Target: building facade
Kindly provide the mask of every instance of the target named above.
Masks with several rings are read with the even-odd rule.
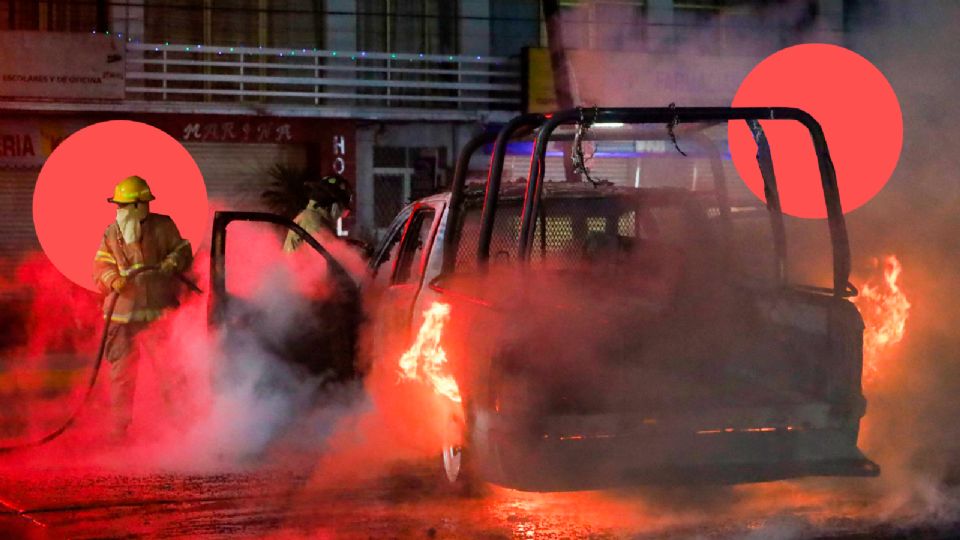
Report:
[[[37,248],[31,213],[33,187],[44,161],[60,141],[84,126],[110,119],[131,119],[155,125],[183,143],[200,166],[212,201],[221,208],[262,209],[262,194],[276,165],[308,170],[316,174],[341,173],[356,185],[357,237],[373,241],[405,203],[448,185],[459,149],[471,136],[505,122],[524,108],[526,87],[521,59],[528,49],[548,46],[543,6],[536,0],[112,0],[11,0],[0,6],[0,40],[20,52],[0,62],[6,82],[0,80],[0,272],[8,279],[19,256]],[[838,0],[747,2],[732,0],[600,0],[560,3],[565,48],[637,55],[663,66],[701,55],[702,61],[684,64],[685,72],[723,72],[724,65],[749,66],[778,48],[803,41],[840,41],[853,2]],[[719,101],[725,91],[694,86],[678,71],[655,77],[636,77],[634,92],[620,98],[637,105],[665,105],[648,97],[646,84],[671,94],[706,92]],[[103,70],[104,80],[93,81],[70,75],[80,64]],[[43,82],[20,68],[39,64],[62,76]],[[601,77],[575,82],[580,89],[605,89],[609,83]],[[605,93],[583,90],[580,104],[594,105]],[[522,174],[527,157],[518,154],[507,164]],[[480,155],[473,165],[481,172],[486,158]]]

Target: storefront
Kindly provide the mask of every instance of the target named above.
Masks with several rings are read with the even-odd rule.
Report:
[[[68,135],[84,126],[84,122],[76,120],[59,120],[46,117],[8,117],[0,121],[0,282],[12,281],[16,267],[25,254],[40,249],[35,233],[32,214],[33,194],[37,178],[43,164],[54,148]]]
[[[352,182],[356,179],[355,127],[351,121],[332,119],[317,119],[205,115],[143,115],[136,119],[160,128],[181,142],[191,154],[203,174],[211,203],[217,208],[252,210],[266,210],[261,195],[271,186],[271,170],[279,166],[299,170],[307,169],[318,175],[340,173]]]
[[[483,127],[476,123],[432,123],[369,123],[357,129],[358,160],[357,193],[358,235],[369,241],[380,238],[397,213],[407,204],[428,195],[448,189],[460,149]]]
[[[352,182],[356,177],[355,130],[353,122],[344,120],[210,115],[119,115],[49,116],[37,113],[20,115],[0,121],[0,281],[11,281],[18,265],[25,255],[40,249],[34,230],[32,211],[33,192],[43,164],[58,144],[71,134],[86,126],[103,121],[121,119],[140,121],[157,127],[181,142],[190,153],[203,174],[213,208],[255,210],[267,210],[261,195],[271,183],[270,171],[277,166],[314,171],[317,175],[339,173]]]

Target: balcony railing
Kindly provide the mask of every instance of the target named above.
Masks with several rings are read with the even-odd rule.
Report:
[[[127,43],[126,70],[126,99],[158,101],[306,105],[358,107],[390,107],[474,110],[516,110],[520,108],[520,68],[517,60],[499,57],[360,52],[280,48]]]

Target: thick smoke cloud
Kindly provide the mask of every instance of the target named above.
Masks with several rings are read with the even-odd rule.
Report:
[[[868,268],[868,257],[896,252],[909,272],[902,279],[914,306],[904,342],[885,363],[888,372],[875,388],[868,388],[869,424],[862,443],[888,468],[881,479],[892,492],[891,511],[915,508],[939,518],[955,518],[959,507],[955,485],[958,462],[958,427],[953,419],[960,408],[960,358],[957,353],[960,336],[953,322],[959,314],[956,282],[960,278],[955,236],[960,228],[960,185],[956,178],[959,163],[954,134],[960,121],[960,109],[954,96],[960,77],[952,62],[959,51],[952,28],[960,21],[960,9],[952,2],[930,2],[920,5],[881,1],[861,11],[851,33],[849,46],[871,60],[884,73],[899,97],[904,119],[904,146],[898,166],[886,188],[869,204],[847,216],[860,270]]]
[[[282,237],[263,227],[243,223],[231,226],[227,252],[228,290],[252,317],[256,313],[256,325],[238,325],[227,334],[206,327],[208,295],[184,294],[181,305],[142,334],[138,384],[129,441],[121,445],[109,444],[108,363],[104,361],[93,399],[80,415],[74,427],[49,445],[4,457],[4,466],[69,464],[139,473],[163,470],[206,472],[268,464],[306,453],[313,461],[337,419],[356,406],[360,390],[356,384],[335,384],[331,373],[293,363],[283,355],[283,346],[316,316],[313,306],[333,295],[324,259],[306,249],[289,255],[281,251]],[[18,270],[18,286],[34,288],[26,345],[14,352],[21,360],[12,374],[24,381],[55,369],[59,357],[93,358],[102,325],[98,298],[67,281],[38,253]],[[5,422],[21,422],[17,435],[24,440],[34,439],[57,427],[79,402],[88,371],[73,379],[71,392],[41,399],[26,393],[19,408],[5,411]],[[331,240],[328,244],[358,282],[363,279],[363,260],[348,247]],[[202,247],[194,263],[192,278],[206,289],[210,255]],[[308,362],[323,364],[324,358],[308,358]]]

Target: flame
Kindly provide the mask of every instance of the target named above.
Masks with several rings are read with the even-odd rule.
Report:
[[[865,325],[863,341],[864,363],[864,378],[871,381],[877,376],[882,356],[888,349],[902,340],[905,332],[906,323],[911,305],[904,293],[897,283],[902,271],[902,265],[895,255],[889,255],[883,259],[883,280],[878,283],[868,279],[861,287],[859,297],[854,300],[864,320]],[[879,267],[879,261],[874,258],[874,265]]]
[[[450,316],[450,304],[435,302],[424,313],[424,321],[412,346],[399,359],[400,380],[419,380],[426,383],[437,393],[456,403],[461,403],[462,399],[459,388],[453,376],[447,372],[447,356],[440,342],[444,326]]]

